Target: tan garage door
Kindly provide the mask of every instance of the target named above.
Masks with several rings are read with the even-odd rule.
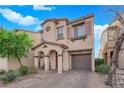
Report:
[[[72,68],[75,69],[82,69],[91,70],[91,55],[89,54],[85,55],[72,55]]]

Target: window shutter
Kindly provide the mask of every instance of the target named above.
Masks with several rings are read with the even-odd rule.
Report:
[[[70,29],[69,27],[67,30],[67,37],[68,39],[71,38]]]
[[[92,26],[92,22],[93,21],[89,20],[85,22],[85,35],[90,35],[91,33]]]
[[[68,31],[68,38],[73,38],[74,36],[74,32],[72,28],[69,28]]]

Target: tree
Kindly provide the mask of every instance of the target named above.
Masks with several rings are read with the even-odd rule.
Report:
[[[12,38],[11,36],[11,42],[13,42],[13,43],[12,47],[13,45],[12,50],[12,56],[17,58],[20,64],[21,65],[22,65],[21,60],[22,57],[26,57],[29,52],[29,51],[31,48],[33,44],[32,45],[32,40],[26,33],[22,32],[17,32],[13,31],[11,34]]]
[[[8,58],[12,57],[17,58],[19,63],[20,63],[21,66],[22,64],[21,59],[22,57],[26,57],[30,50],[32,46],[32,42],[33,42],[32,40],[26,33],[22,32],[8,31],[2,28],[1,27],[0,36],[0,56],[4,58],[6,57]]]
[[[117,19],[122,27],[123,31],[122,33],[117,40],[114,47],[113,54],[113,55],[110,62],[112,64],[112,68],[110,73],[108,77],[107,84],[113,87],[115,85],[116,81],[116,70],[118,67],[118,59],[120,50],[124,40],[124,8],[123,10],[124,7],[120,7],[119,5],[118,9],[116,9],[108,8],[108,11],[113,13],[116,19],[116,21]]]
[[[12,50],[8,48],[10,48],[10,42],[11,44],[10,40],[10,36],[9,33],[6,29],[0,28],[0,57],[5,58],[5,57],[9,58],[11,51]]]

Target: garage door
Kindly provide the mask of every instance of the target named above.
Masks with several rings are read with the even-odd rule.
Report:
[[[72,68],[75,69],[82,69],[91,70],[91,55],[89,54],[85,55],[72,55]]]

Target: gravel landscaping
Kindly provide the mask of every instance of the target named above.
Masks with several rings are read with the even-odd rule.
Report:
[[[44,73],[44,72],[33,75],[28,78],[26,78],[20,81],[14,82],[3,87],[18,88],[105,88],[103,77],[102,79],[99,75],[100,74],[98,74],[94,72],[82,70],[69,70],[71,71],[64,72],[61,74],[59,74],[55,71],[50,71],[46,73]]]

